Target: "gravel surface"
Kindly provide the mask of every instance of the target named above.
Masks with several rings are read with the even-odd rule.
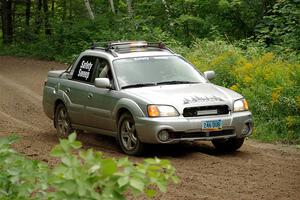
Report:
[[[155,199],[235,199],[300,199],[300,150],[294,147],[262,143],[251,140],[247,140],[243,147],[238,151],[232,154],[218,154],[208,142],[187,143],[175,145],[159,146],[152,146],[150,153],[146,156],[156,156],[160,158],[169,159],[176,168],[181,181],[176,185],[170,185],[167,193],[158,195]],[[62,69],[67,68],[64,64],[53,62],[2,56],[0,60],[0,137],[13,133],[17,133],[22,136],[22,140],[15,144],[14,148],[31,158],[44,161],[52,165],[59,162],[49,156],[49,152],[58,142],[52,121],[45,116],[42,106],[42,91],[45,77],[50,69]],[[90,133],[91,134],[80,134],[78,138],[83,144],[85,148],[92,148],[104,152],[105,156],[112,156],[118,158],[123,156],[113,138],[103,136]],[[143,158],[130,157],[134,161],[138,161]]]

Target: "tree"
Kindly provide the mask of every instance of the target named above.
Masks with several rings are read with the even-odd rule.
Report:
[[[51,29],[49,21],[49,13],[48,4],[48,0],[43,0],[43,4],[44,18],[45,33],[46,35],[50,35],[51,33]]]
[[[66,0],[62,0],[62,20],[64,21],[66,17],[67,8],[66,7]]]
[[[42,21],[41,11],[42,7],[42,0],[35,0],[36,7],[35,10],[35,33],[38,34],[40,30]]]
[[[26,4],[25,16],[26,18],[25,23],[27,27],[28,28],[30,24],[30,20],[31,10],[31,0],[26,0],[25,4]]]
[[[132,1],[133,0],[126,0],[128,14],[131,19],[133,15]]]
[[[90,19],[94,20],[95,18],[91,8],[89,0],[84,0],[85,6],[88,12]]]
[[[111,11],[112,9],[113,14],[116,14],[114,4],[114,0],[109,0],[109,1],[111,7]]]
[[[51,0],[51,17],[54,17],[55,13],[55,0]]]
[[[13,27],[12,20],[13,12],[12,10],[13,4],[12,0],[1,0],[2,9],[1,16],[2,24],[3,42],[4,44],[8,44],[12,43],[13,39]]]
[[[164,4],[165,11],[168,17],[168,21],[170,22],[170,16],[169,7],[166,1],[167,0],[162,0],[163,6]]]

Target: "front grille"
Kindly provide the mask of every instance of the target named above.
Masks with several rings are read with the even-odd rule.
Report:
[[[209,137],[226,136],[235,134],[233,129],[229,129],[229,130],[216,131],[206,132],[194,132],[190,133],[178,132],[174,132],[171,134],[171,138],[177,139],[184,138],[182,139],[193,138],[204,138]]]
[[[190,107],[184,108],[183,112],[183,116],[186,117],[206,116],[213,115],[219,115],[228,114],[229,112],[229,107],[226,105],[218,105],[216,106],[208,106],[194,107]]]

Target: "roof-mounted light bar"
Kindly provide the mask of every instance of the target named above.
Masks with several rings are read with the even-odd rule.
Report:
[[[112,42],[107,44],[107,46],[112,48],[116,47],[125,48],[130,48],[141,47],[139,48],[143,47],[147,47],[147,42],[145,41],[128,41],[124,42]]]
[[[160,42],[154,43],[155,42],[148,43],[145,41],[114,41],[106,44],[105,47],[96,47],[98,46],[96,45],[100,43],[93,43],[91,49],[97,49],[104,50],[110,53],[115,57],[117,57],[116,51],[117,52],[122,52],[132,51],[133,49],[136,51],[151,49],[152,50],[159,49],[163,49],[167,50],[172,53],[174,53],[171,49],[167,48],[164,43]]]

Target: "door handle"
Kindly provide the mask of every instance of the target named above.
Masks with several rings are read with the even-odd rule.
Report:
[[[68,93],[72,90],[69,88],[68,87],[65,91],[67,92],[65,93]]]
[[[93,94],[91,93],[89,93],[88,96],[89,99],[93,98]]]

